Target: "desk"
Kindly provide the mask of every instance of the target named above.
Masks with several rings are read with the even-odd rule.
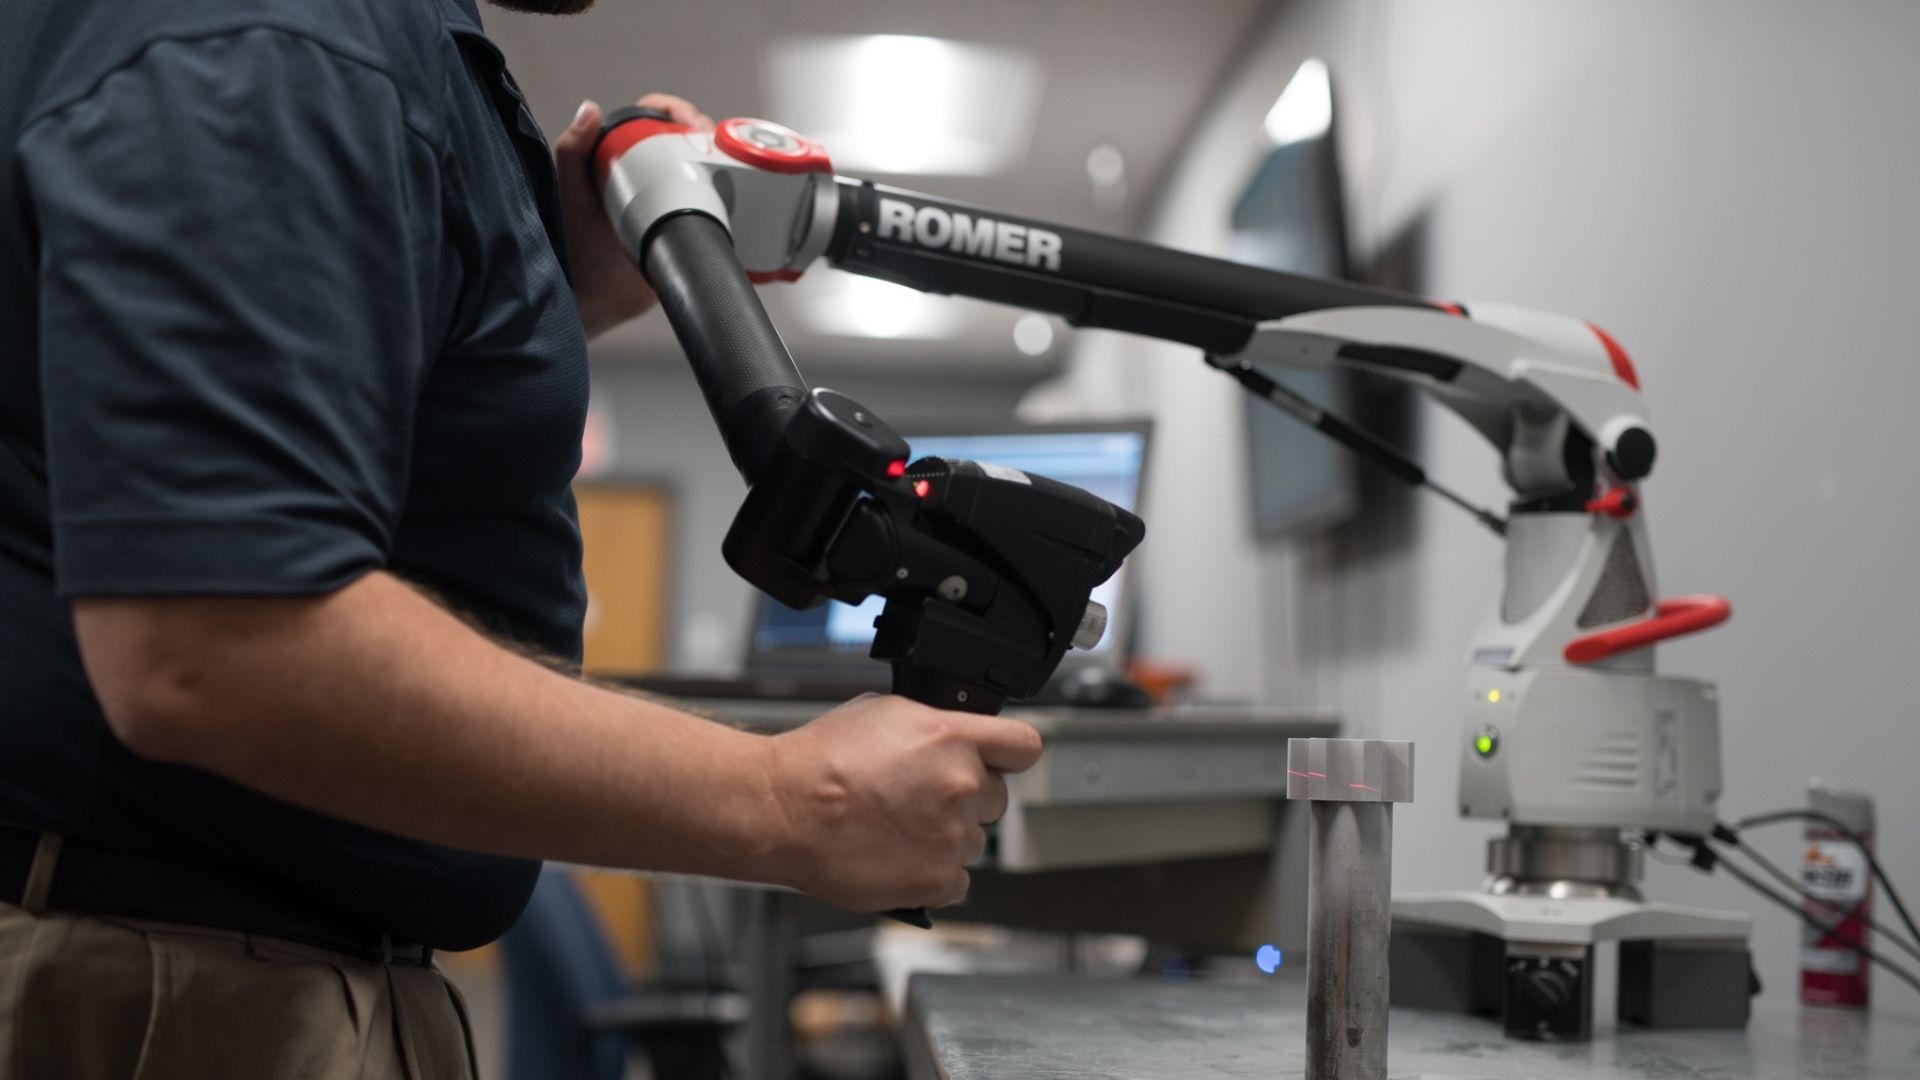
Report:
[[[1297,1078],[1304,1075],[1305,981],[1298,974],[1242,984],[1077,979],[1069,976],[916,976],[911,985],[904,1035],[910,1080],[1184,1080],[1188,1078]],[[1920,1077],[1920,1020],[1886,1013],[1867,1018],[1832,1010],[1758,1009],[1746,1032],[1598,1031],[1589,1043],[1551,1044],[1505,1039],[1496,1022],[1443,1013],[1397,1009],[1391,1014],[1389,1070],[1394,1080],[1915,1080]]]

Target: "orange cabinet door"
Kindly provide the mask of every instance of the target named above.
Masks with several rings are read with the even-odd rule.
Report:
[[[661,667],[666,660],[671,554],[672,504],[670,495],[658,487],[596,484],[575,487],[584,547],[584,569],[589,601],[584,634],[584,669],[590,672],[609,675],[645,672]]]

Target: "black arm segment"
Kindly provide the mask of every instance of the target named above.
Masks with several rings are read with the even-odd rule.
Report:
[[[705,213],[687,212],[660,220],[646,240],[642,265],[681,344],[734,463],[750,485],[757,481],[788,420],[807,395],[806,385],[743,270],[726,229]]]
[[[838,217],[828,255],[837,267],[931,292],[964,295],[1058,315],[1074,325],[1113,329],[1189,344],[1215,354],[1232,355],[1244,348],[1259,323],[1307,311],[1354,306],[1439,307],[1426,299],[1386,289],[1265,270],[1146,243],[1062,227],[865,182],[840,179]]]

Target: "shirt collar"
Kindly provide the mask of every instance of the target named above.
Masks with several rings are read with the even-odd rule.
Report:
[[[442,5],[452,20],[464,28],[483,33],[484,28],[476,0],[442,0]]]

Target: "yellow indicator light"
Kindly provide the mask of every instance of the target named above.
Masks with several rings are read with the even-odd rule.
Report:
[[[1502,692],[1498,689],[1489,689],[1487,693],[1487,701],[1490,703],[1498,703],[1502,698]]]

